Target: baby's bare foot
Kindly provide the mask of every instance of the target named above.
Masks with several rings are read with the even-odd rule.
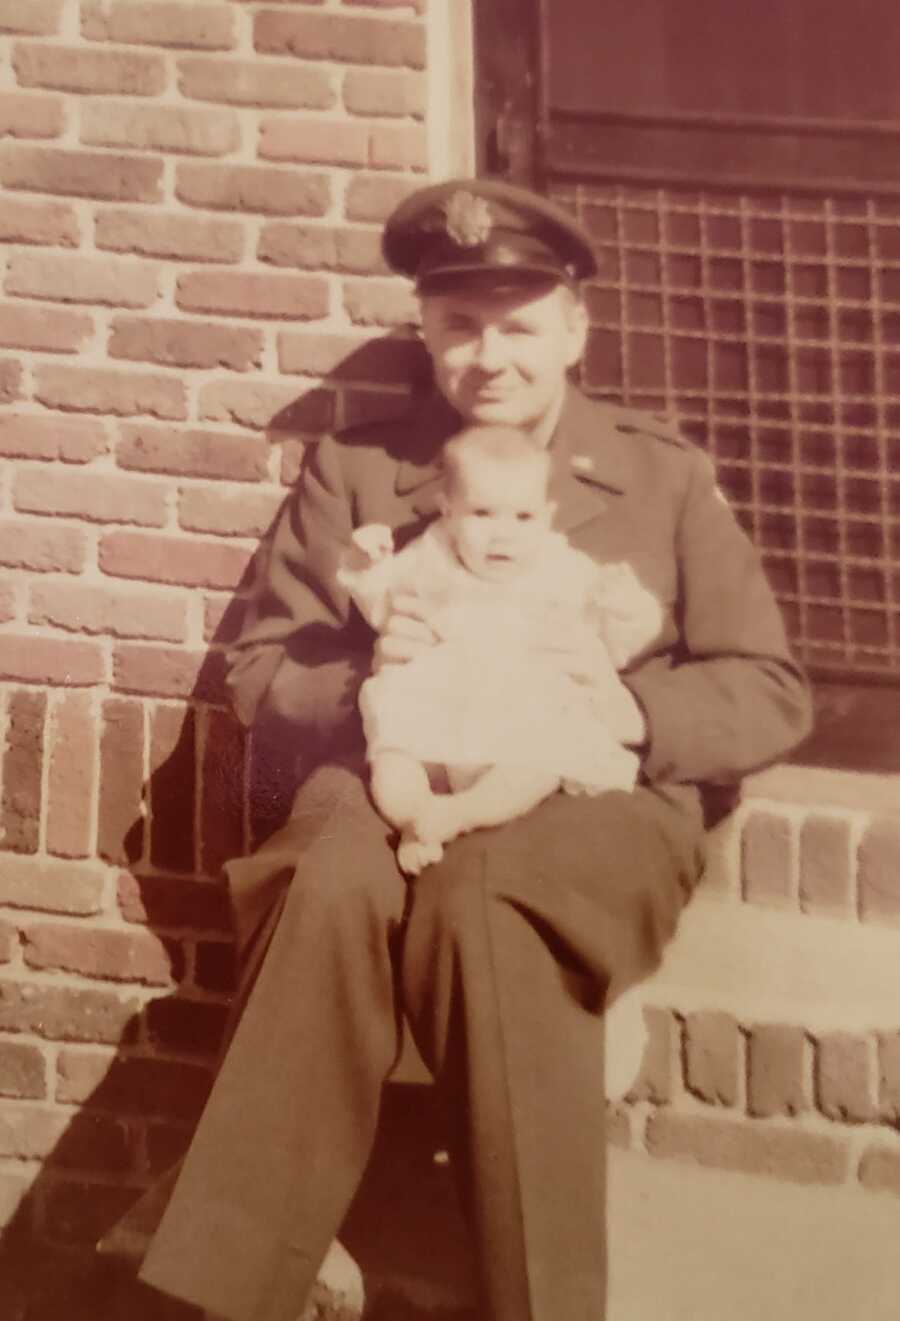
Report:
[[[427,866],[438,862],[443,854],[443,844],[435,840],[423,840],[412,834],[403,834],[397,849],[397,857],[400,868],[405,874],[417,876]]]

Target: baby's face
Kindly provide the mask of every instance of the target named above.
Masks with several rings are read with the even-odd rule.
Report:
[[[458,557],[470,572],[482,579],[501,582],[513,578],[536,559],[552,521],[553,507],[547,496],[547,473],[542,463],[502,463],[480,457],[465,459],[450,480],[450,488],[443,500],[444,519]]]

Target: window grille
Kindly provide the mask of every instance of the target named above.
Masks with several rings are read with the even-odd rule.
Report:
[[[591,394],[676,412],[686,433],[706,448],[716,466],[719,481],[742,524],[759,547],[800,658],[821,677],[900,679],[900,200],[754,193],[738,195],[580,182],[555,186],[553,195],[574,210],[595,241],[602,269],[586,290],[592,330],[583,368],[583,382]]]

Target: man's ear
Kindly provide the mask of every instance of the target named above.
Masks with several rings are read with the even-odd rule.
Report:
[[[589,329],[589,322],[586,306],[579,292],[572,290],[570,294],[570,301],[567,310],[567,316],[569,324],[569,351],[567,357],[567,367],[574,367],[582,358],[586,345]]]

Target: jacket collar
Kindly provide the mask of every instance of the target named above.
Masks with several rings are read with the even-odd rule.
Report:
[[[615,425],[615,408],[589,399],[574,386],[569,387],[551,443],[554,472],[554,495],[558,505],[556,528],[566,533],[601,514],[607,503],[606,495],[623,495],[631,481],[628,439]],[[412,496],[412,507],[418,514],[435,512],[434,489],[440,478],[440,454],[445,442],[462,427],[461,417],[436,391],[415,408],[406,421],[407,432],[395,476],[395,492],[402,497]]]

